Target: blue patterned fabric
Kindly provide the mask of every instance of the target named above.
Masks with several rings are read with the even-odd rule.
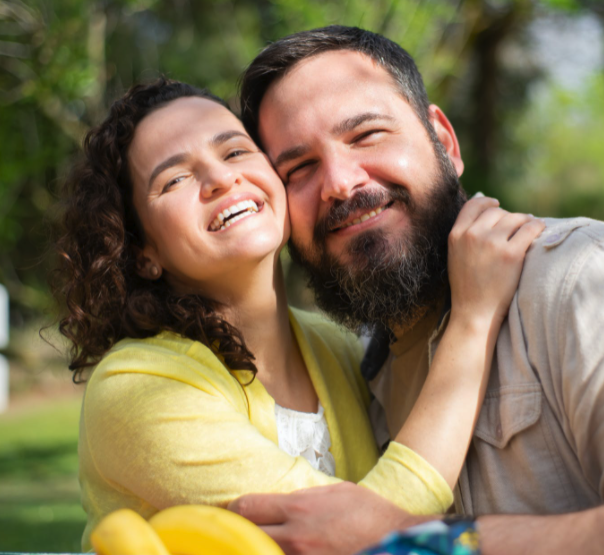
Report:
[[[480,555],[479,538],[474,520],[464,520],[448,524],[442,521],[433,521],[413,527],[401,533],[395,533],[388,536],[378,545],[361,552],[357,555]]]

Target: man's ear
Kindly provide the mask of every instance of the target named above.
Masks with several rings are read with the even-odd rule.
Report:
[[[162,273],[162,268],[156,259],[157,258],[152,250],[149,246],[146,246],[142,249],[135,247],[136,267],[137,274],[144,279],[152,280],[153,281],[159,279]]]
[[[459,144],[453,127],[448,119],[438,106],[432,104],[429,108],[429,117],[438,138],[444,147],[458,175],[461,176],[464,170],[464,164],[461,155]]]

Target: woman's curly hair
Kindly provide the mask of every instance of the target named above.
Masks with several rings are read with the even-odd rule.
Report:
[[[143,279],[137,273],[137,254],[144,245],[144,233],[133,204],[132,185],[128,165],[128,151],[138,124],[148,114],[178,98],[195,96],[209,99],[226,107],[225,102],[206,91],[181,82],[161,78],[150,84],[136,85],[113,104],[106,119],[87,134],[83,146],[83,159],[73,168],[62,189],[61,215],[58,221],[55,245],[58,255],[58,265],[54,273],[53,292],[66,311],[59,320],[59,330],[71,343],[71,362],[69,368],[74,372],[73,382],[82,382],[84,370],[95,365],[116,342],[124,338],[146,338],[166,330],[205,344],[224,360],[231,370],[251,370],[255,376],[254,356],[248,349],[240,332],[216,313],[217,303],[199,295],[177,293],[170,288],[163,277],[154,281]]]

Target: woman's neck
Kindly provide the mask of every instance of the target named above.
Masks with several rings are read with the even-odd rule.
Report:
[[[316,412],[318,400],[290,324],[284,278],[280,263],[276,259],[271,276],[254,272],[246,275],[246,280],[226,298],[219,299],[225,308],[221,312],[224,318],[241,332],[248,348],[255,355],[255,363],[258,370],[257,377],[277,403],[285,407],[305,412]]]

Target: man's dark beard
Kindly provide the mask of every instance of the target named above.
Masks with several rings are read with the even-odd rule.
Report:
[[[372,331],[376,329],[411,324],[428,308],[436,304],[444,295],[447,285],[447,238],[466,198],[456,173],[448,159],[439,152],[437,146],[437,158],[440,163],[440,173],[425,204],[420,207],[412,200],[404,187],[393,185],[382,193],[358,191],[351,199],[335,202],[326,217],[315,228],[312,254],[298,249],[290,239],[289,248],[292,258],[308,272],[308,284],[315,292],[317,305],[338,322],[356,331],[363,330]],[[367,211],[378,208],[386,203],[403,204],[410,219],[409,233],[399,238],[388,238],[382,230],[369,230],[350,241],[346,253],[347,263],[340,262],[337,257],[327,252],[326,241],[327,235],[354,212],[360,210]]]

